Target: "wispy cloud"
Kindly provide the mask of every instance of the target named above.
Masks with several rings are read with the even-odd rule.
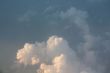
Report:
[[[104,33],[108,36],[110,36],[110,32],[108,32]]]
[[[50,6],[46,8],[43,13],[46,13],[52,11],[54,8],[51,6]]]
[[[31,21],[31,18],[36,15],[36,12],[34,11],[29,10],[26,12],[18,18],[18,21],[21,22],[27,22]]]
[[[66,25],[71,27],[72,25],[76,25],[76,27],[78,27],[81,31],[80,32],[82,33],[82,37],[84,41],[85,42],[81,43],[83,45],[79,45],[80,49],[79,48],[80,53],[83,53],[84,54],[84,58],[85,62],[86,62],[92,65],[94,63],[95,65],[95,56],[94,51],[90,51],[91,47],[92,48],[94,44],[95,41],[96,43],[96,37],[93,36],[90,32],[90,30],[88,22],[87,23],[88,13],[86,11],[80,10],[76,8],[72,7],[71,8],[64,12],[63,13],[62,11],[60,15],[63,20],[67,20],[68,18],[69,22],[73,23],[70,25]]]

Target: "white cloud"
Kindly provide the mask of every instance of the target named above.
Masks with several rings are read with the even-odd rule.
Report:
[[[47,65],[42,63],[40,66],[40,69],[36,71],[39,73],[63,73],[64,68],[63,70],[65,63],[65,58],[63,54],[61,54],[61,55],[54,58],[52,62],[52,65]]]
[[[87,21],[88,17],[88,13],[85,11],[72,7],[71,8],[65,11],[60,11],[56,13],[57,15],[56,17],[60,18],[62,22],[66,20],[67,22],[67,23],[71,23],[70,25],[68,24],[67,24],[67,28],[68,30],[70,26],[71,28],[73,24],[74,25],[80,30],[81,35],[83,39],[83,42],[79,42],[78,47],[77,49],[79,50],[78,52],[82,57],[80,61],[80,59],[77,55],[75,51],[71,49],[67,42],[64,38],[56,36],[51,36],[46,42],[44,41],[40,43],[36,42],[38,43],[32,44],[29,43],[27,44],[35,47],[31,47],[33,49],[29,49],[29,47],[26,47],[25,48],[26,43],[24,46],[24,48],[20,49],[17,53],[18,54],[22,54],[22,50],[23,52],[23,56],[17,58],[17,60],[20,64],[29,65],[33,65],[40,64],[39,69],[37,69],[37,72],[40,73],[96,73],[95,70],[92,70],[92,65],[95,65],[96,63],[96,56],[94,50],[90,50],[95,47],[94,46],[94,45],[98,39],[96,38],[98,37],[93,36],[90,31],[89,25]],[[62,62],[55,62],[55,59],[59,58],[57,59],[60,59],[56,61],[60,61]],[[52,20],[57,23],[59,24],[56,25],[61,25],[55,20]],[[26,48],[30,51],[31,52],[26,51]],[[100,70],[96,71],[98,72],[102,71]],[[24,56],[24,52],[26,52],[25,54]],[[62,66],[63,63],[63,68]],[[51,20],[50,21],[51,23]],[[62,60],[61,59],[62,57]]]
[[[16,58],[18,63],[26,65],[33,65],[31,66],[38,64],[40,65],[38,69],[37,68],[37,73],[68,73],[66,72],[71,73],[82,73],[82,71],[87,72],[86,69],[88,70],[85,65],[85,69],[83,66],[85,64],[81,64],[75,52],[69,47],[68,42],[61,37],[53,36],[51,36],[47,41],[46,43],[45,41],[42,43],[29,44],[29,43],[24,45],[24,48],[23,48],[19,50],[18,50]],[[34,58],[34,64],[32,60],[32,59]],[[90,72],[89,73],[93,72],[92,71]]]

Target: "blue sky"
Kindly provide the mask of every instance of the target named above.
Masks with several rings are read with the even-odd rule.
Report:
[[[37,41],[42,42],[40,41],[45,41],[49,37],[53,35],[57,35],[62,37],[66,39],[69,43],[69,44],[77,53],[78,49],[78,45],[80,48],[80,43],[84,43],[84,41],[86,41],[92,46],[87,47],[88,45],[85,47],[90,48],[95,52],[96,60],[97,58],[96,62],[97,66],[94,65],[96,67],[95,71],[100,72],[100,68],[98,66],[102,66],[104,70],[103,69],[102,73],[109,73],[110,71],[109,69],[110,65],[109,60],[110,62],[109,52],[110,54],[110,45],[109,47],[110,39],[110,1],[108,0],[0,0],[0,63],[0,68],[5,72],[4,70],[7,69],[6,73],[12,73],[9,67],[9,66],[13,64],[13,62],[15,59],[16,51],[23,46],[23,44],[27,42],[31,42],[33,43]],[[83,57],[80,55],[83,53],[78,53],[79,57]],[[14,69],[13,73],[19,73],[21,72],[16,72]]]

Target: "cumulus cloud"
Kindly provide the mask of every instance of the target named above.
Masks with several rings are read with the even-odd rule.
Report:
[[[69,47],[68,42],[61,37],[56,36],[52,36],[46,41],[48,42],[44,42],[32,44],[26,43],[23,48],[18,50],[16,57],[18,63],[20,64],[24,64],[25,66],[27,65],[31,65],[31,66],[39,64],[39,68],[37,69],[37,73],[68,73],[66,72],[71,73],[82,73],[82,71],[87,72],[86,69],[87,69],[85,65],[85,69],[82,68],[84,68],[82,63],[81,65],[75,52]]]
[[[67,29],[66,31],[75,25],[77,29],[79,29],[80,36],[82,37],[83,41],[79,42],[77,47],[74,48],[77,49],[77,52],[73,50],[75,49],[70,47],[68,43],[68,41],[61,37],[59,37],[55,35],[51,36],[47,41],[31,43],[26,43],[23,48],[18,50],[16,57],[18,63],[20,64],[24,64],[25,66],[29,65],[34,66],[32,65],[36,66],[37,65],[38,67],[36,71],[38,72],[36,73],[102,73],[104,72],[106,67],[102,65],[99,64],[99,60],[96,59],[100,59],[100,54],[98,54],[100,51],[97,52],[97,49],[95,49],[99,46],[95,46],[99,44],[100,40],[98,37],[91,34],[88,22],[87,21],[88,17],[88,13],[85,11],[78,9],[74,7],[71,7],[71,8],[64,11],[60,11],[55,14],[57,14],[56,18],[60,18],[60,20],[59,21],[63,23],[65,20],[68,24],[63,28],[68,27],[65,29]],[[57,20],[52,20],[58,24],[56,25],[60,25],[60,24]],[[109,61],[108,58],[107,61]],[[52,18],[50,21],[51,22]],[[109,48],[108,46],[107,48]],[[107,50],[106,52],[108,52]]]
[[[64,56],[62,53],[61,55],[54,58],[52,62],[52,65],[47,65],[44,63],[43,62],[40,66],[40,69],[36,71],[39,73],[63,73],[63,68],[65,64],[64,61],[65,61]]]
[[[81,61],[74,50],[72,50],[68,44],[68,42],[61,37],[55,36],[50,36],[46,43],[45,41],[44,41],[40,43],[38,42],[34,43],[36,44],[26,43],[22,49],[18,50],[16,60],[17,58],[18,63],[26,65],[33,65],[40,64],[39,69],[37,69],[37,72],[40,73],[71,73],[95,73],[92,69],[85,64],[81,63]],[[70,23],[71,22],[77,26],[81,31],[81,32],[83,35],[82,37],[84,38],[85,42],[80,44],[79,47],[80,53],[82,53],[84,54],[83,61],[87,63],[93,64],[93,60],[95,60],[94,53],[93,51],[89,51],[89,50],[93,44],[94,40],[94,37],[90,34],[90,30],[89,28],[86,20],[88,16],[87,13],[87,12],[79,10],[73,7],[71,8],[64,12],[65,11],[61,11],[59,14],[59,17],[63,20],[67,20],[68,18]]]

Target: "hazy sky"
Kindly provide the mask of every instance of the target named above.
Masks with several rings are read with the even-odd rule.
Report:
[[[85,45],[86,46],[82,48],[90,48],[88,49],[94,51],[95,55],[95,65],[91,66],[90,67],[94,69],[97,73],[110,73],[110,24],[110,0],[0,0],[0,69],[4,71],[4,73],[23,73],[21,72],[16,72],[17,68],[16,70],[12,70],[12,68],[16,59],[16,54],[17,50],[23,47],[23,46],[26,42],[33,43],[37,41],[40,42],[42,41],[46,41],[50,36],[55,35],[62,37],[67,40],[70,46],[77,54],[79,58],[79,59],[83,60],[83,56],[81,48],[81,44]],[[80,49],[81,53],[79,51]],[[88,62],[87,65],[89,65]],[[98,67],[101,66],[100,68]]]

